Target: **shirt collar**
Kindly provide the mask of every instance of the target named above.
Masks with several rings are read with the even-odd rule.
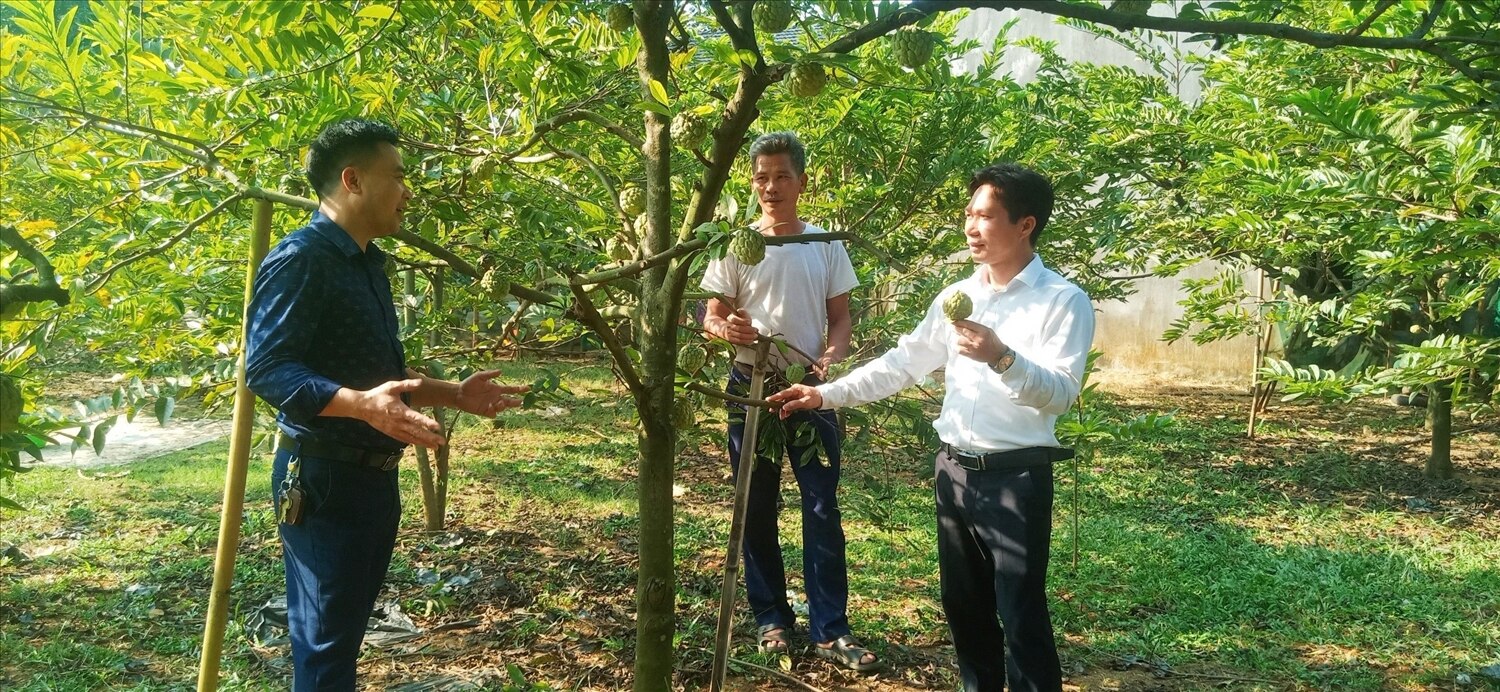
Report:
[[[992,283],[987,283],[982,276],[983,266],[977,267],[971,278],[979,288],[984,288],[993,293],[1012,290],[1018,281],[1029,287],[1037,286],[1045,267],[1038,253],[1034,253],[1029,263],[1004,287],[998,286]]]
[[[315,210],[308,226],[316,233],[332,244],[347,257],[353,257],[363,255],[372,262],[383,263],[384,259],[384,253],[373,241],[368,244],[366,250],[362,252],[358,245],[350,234],[338,224],[326,216],[319,210]]]
[[[1041,277],[1041,273],[1044,268],[1040,255],[1034,252],[1031,260],[1013,280],[1018,280],[1028,286],[1036,286]]]

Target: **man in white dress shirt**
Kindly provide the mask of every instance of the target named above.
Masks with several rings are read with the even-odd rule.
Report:
[[[1061,670],[1045,597],[1054,489],[1052,462],[1071,457],[1071,451],[1060,447],[1053,426],[1079,394],[1095,326],[1090,299],[1082,290],[1042,264],[1035,247],[1052,211],[1053,191],[1046,177],[1014,163],[1004,163],[978,170],[972,178],[964,232],[977,268],[973,275],[941,291],[918,326],[893,349],[835,382],[814,387],[797,384],[770,397],[786,416],[797,410],[854,406],[888,397],[919,381],[941,366],[945,371],[945,398],[935,428],[943,442],[936,458],[935,492],[942,599],[966,692],[988,692],[1001,690],[1055,692],[1061,689]],[[956,290],[968,294],[974,306],[970,318],[950,323],[941,306]]]

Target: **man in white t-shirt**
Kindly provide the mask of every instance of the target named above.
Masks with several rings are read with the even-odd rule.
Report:
[[[709,301],[704,329],[739,346],[726,391],[744,397],[755,352],[749,347],[760,334],[780,338],[807,356],[772,351],[774,373],[793,363],[808,366],[807,384],[819,384],[827,366],[848,356],[850,337],[849,292],[859,284],[846,250],[840,242],[811,241],[767,246],[763,261],[747,267],[731,254],[708,265],[701,287],[729,299]],[[856,671],[879,668],[883,663],[851,636],[847,615],[848,586],[845,541],[837,499],[842,437],[834,412],[811,410],[787,420],[787,456],[801,492],[805,581],[809,610],[809,636],[818,655]],[[781,460],[758,455],[750,486],[743,548],[747,594],[759,628],[759,648],[766,652],[787,652],[795,615],[787,600],[785,569],[778,531],[777,508],[780,491]],[[751,145],[752,186],[762,213],[757,227],[764,236],[808,236],[826,232],[798,217],[798,199],[807,182],[805,149],[792,132],[764,134]],[[743,407],[730,403],[729,458],[736,475],[745,422]],[[796,431],[804,425],[813,425],[821,445],[796,444]]]
[[[977,171],[970,180],[964,234],[977,267],[974,275],[940,291],[917,327],[888,352],[832,383],[814,387],[794,385],[768,398],[781,404],[783,418],[802,410],[855,406],[889,397],[944,367],[946,388],[941,412],[933,426],[943,442],[936,456],[935,498],[941,593],[965,692],[1061,692],[1061,670],[1047,603],[1046,582],[1054,489],[1053,463],[1073,456],[1057,442],[1054,424],[1078,396],[1094,332],[1094,315],[1088,294],[1043,264],[1035,248],[1053,210],[1053,188],[1044,176],[1014,163],[1002,163]],[[966,319],[949,320],[944,303],[959,292],[968,295],[972,310]]]

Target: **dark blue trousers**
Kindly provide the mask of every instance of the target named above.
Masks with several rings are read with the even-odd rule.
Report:
[[[803,532],[803,573],[809,608],[809,637],[816,643],[831,641],[850,633],[847,615],[848,587],[845,540],[837,498],[842,439],[834,411],[802,412],[796,413],[785,421],[788,440],[786,462],[791,465],[800,490]],[[758,455],[750,484],[743,548],[747,597],[758,625],[778,625],[790,628],[796,618],[786,598],[787,586],[783,555],[779,538],[778,515],[782,461]],[[810,445],[790,445],[801,423],[812,423],[827,455],[826,467],[814,448],[809,457],[802,456]],[[745,424],[732,418],[728,432],[730,464],[736,478]],[[748,376],[732,369],[727,391],[744,397],[748,388]],[[729,404],[731,408],[743,412],[737,405]],[[762,420],[761,431],[770,422]]]
[[[339,690],[351,692],[356,689],[356,664],[367,623],[391,560],[400,513],[397,471],[383,471],[342,462],[304,457],[299,477],[305,494],[303,521],[298,526],[278,525],[283,551],[290,636],[294,667],[293,689],[298,692]],[[273,502],[294,452],[285,448],[277,452],[272,474]]]
[[[965,470],[940,452],[936,459],[935,493],[942,604],[950,627],[965,692],[1003,692],[1008,680],[1010,692],[1061,692],[1061,670],[1047,603],[1046,576],[1049,557],[1054,481],[1052,465],[982,471]]]

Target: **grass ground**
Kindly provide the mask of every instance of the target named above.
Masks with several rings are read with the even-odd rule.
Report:
[[[1288,404],[1273,408],[1255,441],[1243,438],[1247,397],[1234,389],[1117,381],[1096,405],[1116,416],[1176,408],[1181,424],[1165,432],[1103,450],[1080,468],[1060,467],[1050,589],[1070,690],[1402,690],[1485,689],[1479,670],[1500,660],[1500,471],[1493,429],[1468,432],[1454,442],[1460,479],[1437,483],[1420,477],[1425,445],[1418,412],[1371,403],[1340,409]],[[445,676],[499,689],[515,670],[531,683],[558,689],[611,690],[628,686],[632,650],[635,531],[633,411],[605,369],[585,363],[553,363],[577,396],[570,403],[505,413],[501,428],[472,424],[455,435],[449,532],[423,534],[415,473],[405,473],[407,509],[386,591],[428,634],[390,649],[365,651],[364,680],[376,690]],[[0,558],[0,690],[190,689],[194,681],[216,533],[226,445],[216,444],[125,467],[91,471],[45,469],[23,475],[11,493],[30,509],[0,518],[0,543],[17,546],[25,558]],[[794,688],[755,665],[783,671],[818,689],[897,690],[954,689],[955,677],[938,596],[927,452],[864,445],[847,451],[842,496],[851,570],[853,628],[893,665],[889,673],[866,679],[799,655],[784,660],[755,654],[743,605],[731,677],[741,689]],[[704,415],[700,432],[688,435],[678,465],[679,684],[693,690],[706,683],[731,498],[716,420]],[[237,691],[286,688],[285,650],[254,645],[241,628],[244,615],[280,591],[280,558],[269,504],[268,459],[259,454],[252,463],[221,687]],[[782,516],[789,572],[800,576],[799,517],[791,510]],[[506,366],[510,379],[530,381],[540,366],[525,362]],[[1078,496],[1078,562],[1073,564],[1074,478]]]

